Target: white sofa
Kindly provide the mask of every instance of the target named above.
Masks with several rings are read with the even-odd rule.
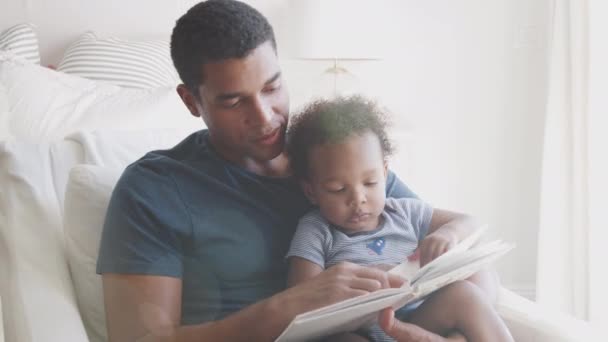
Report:
[[[114,86],[100,84],[9,60],[0,56],[0,121],[11,122],[12,136],[0,137],[0,297],[2,305],[2,325],[6,342],[77,342],[105,340],[105,327],[99,277],[94,272],[100,231],[111,190],[124,167],[150,150],[172,146],[188,134],[202,126],[201,121],[193,121],[171,88],[144,91],[124,90]],[[503,288],[497,308],[518,341],[552,342],[567,341],[592,341],[598,337],[587,323],[547,310]],[[85,130],[64,139],[62,135],[79,130]]]

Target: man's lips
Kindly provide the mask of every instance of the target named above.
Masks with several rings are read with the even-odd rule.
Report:
[[[280,127],[270,133],[262,136],[260,138],[256,139],[256,142],[262,145],[273,145],[277,142],[281,135],[281,131]]]

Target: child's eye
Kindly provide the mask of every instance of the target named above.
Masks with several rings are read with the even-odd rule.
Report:
[[[378,182],[372,181],[370,182],[366,182],[365,184],[366,186],[370,186],[370,187],[374,186],[378,184]]]
[[[327,189],[328,192],[333,193],[339,193],[344,191],[345,190],[344,186],[343,188],[335,189]]]

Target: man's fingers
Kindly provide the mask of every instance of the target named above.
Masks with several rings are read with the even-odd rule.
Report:
[[[374,279],[380,282],[381,288],[399,287],[403,285],[404,279],[396,275],[388,273],[384,271],[375,268],[369,267],[358,267],[355,271],[355,275],[360,278]]]
[[[378,319],[378,322],[381,328],[391,337],[398,341],[428,341],[432,340],[435,341],[439,336],[432,333],[412,324],[404,322],[398,321],[394,318],[394,312],[390,307],[382,311]]]
[[[340,300],[344,300],[360,296],[364,295],[369,293],[369,291],[358,289],[352,289],[352,288],[345,291],[341,294],[345,297]]]
[[[383,288],[381,283],[379,280],[367,278],[360,278],[358,277],[353,279],[350,283],[350,288],[355,289],[362,290],[368,292],[372,292]]]
[[[392,331],[394,324],[394,312],[391,308],[387,308],[383,310],[382,310],[378,319],[378,322],[381,328],[386,332]]]
[[[400,287],[404,285],[409,281],[407,280],[394,274],[387,273],[387,275],[390,287],[392,288],[396,288]]]

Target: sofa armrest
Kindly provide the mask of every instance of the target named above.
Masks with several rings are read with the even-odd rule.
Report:
[[[545,307],[516,294],[506,289],[502,288],[499,294],[497,305],[497,310],[509,328],[516,342],[517,341],[552,342],[581,341],[600,341],[600,334],[587,322]]]

